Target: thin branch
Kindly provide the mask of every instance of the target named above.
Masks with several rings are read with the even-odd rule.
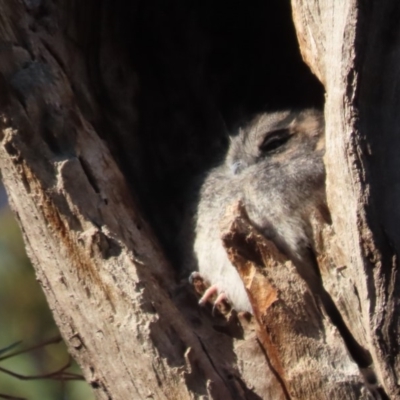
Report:
[[[3,354],[9,351],[13,348],[17,346],[22,343],[22,341],[18,341],[4,348],[0,349],[0,354]]]
[[[25,353],[39,348],[44,347],[51,344],[55,344],[61,342],[62,340],[61,335],[60,337],[59,335],[55,337],[47,340],[43,342],[32,346],[25,349],[19,350],[4,356],[0,357],[0,361]],[[6,349],[10,349],[18,344],[22,343],[22,341],[13,344],[7,347]]]
[[[38,375],[22,375],[9,370],[2,367],[0,367],[0,371],[4,373],[19,379],[22,380],[35,380],[42,379],[65,380],[84,380],[83,376],[76,374],[68,372],[63,372],[71,366],[72,357],[70,357],[66,365],[55,371],[50,373]]]
[[[8,395],[0,393],[0,397],[1,399],[14,400],[26,400],[28,399],[24,398]]]

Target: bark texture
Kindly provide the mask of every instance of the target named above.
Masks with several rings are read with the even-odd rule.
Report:
[[[229,256],[243,278],[255,311],[254,317],[238,315],[212,316],[209,309],[199,309],[193,292],[178,278],[175,268],[166,260],[162,247],[173,261],[167,237],[172,236],[184,180],[212,163],[208,156],[224,144],[222,117],[230,127],[238,123],[237,114],[251,114],[267,101],[271,108],[320,104],[322,89],[298,58],[296,42],[282,42],[283,34],[261,42],[268,57],[259,61],[276,66],[253,73],[262,77],[262,93],[251,103],[220,94],[247,70],[215,61],[221,48],[210,46],[213,41],[224,44],[227,39],[208,19],[194,18],[194,12],[208,14],[207,3],[189,5],[185,2],[99,1],[33,1],[3,0],[0,5],[0,168],[12,207],[19,219],[29,254],[63,337],[99,399],[339,399],[400,398],[399,382],[398,264],[397,255],[400,245],[398,165],[399,132],[396,109],[398,101],[399,22],[400,8],[394,0],[376,1],[362,7],[355,1],[292,1],[292,13],[303,58],[325,87],[327,194],[332,221],[320,210],[315,210],[314,231],[318,262],[325,286],[349,332],[339,328],[341,322],[326,313],[287,259],[248,223],[244,209],[239,206],[227,212],[221,232]],[[267,14],[272,27],[276,14],[285,18],[284,30],[293,33],[289,4],[264,6],[260,0],[258,8]],[[256,10],[246,10],[266,27]],[[245,98],[244,85],[236,87],[240,99]],[[291,83],[273,86],[279,70],[281,81]],[[211,90],[210,75],[220,86]]]
[[[21,3],[15,0],[2,3],[1,62],[1,171],[11,204],[21,225],[28,251],[57,323],[72,354],[77,360],[99,399],[188,399],[205,397],[223,399],[257,399],[266,397],[283,398],[282,389],[275,376],[268,373],[268,364],[250,326],[246,336],[236,320],[227,325],[223,319],[217,325],[211,314],[200,309],[193,294],[180,287],[174,271],[165,260],[151,230],[142,218],[127,182],[102,138],[101,133],[121,162],[135,154],[124,154],[123,146],[135,149],[135,108],[130,109],[123,103],[135,95],[136,84],[133,70],[124,76],[126,62],[117,48],[109,49],[106,39],[99,50],[105,53],[95,62],[108,61],[100,70],[98,65],[92,68],[91,42],[85,47],[92,26],[79,26],[79,17],[95,25],[100,15],[89,16],[74,12],[68,3]],[[97,7],[90,3],[87,8],[95,13]],[[114,63],[108,59],[111,55],[116,58]],[[98,90],[103,104],[96,97]],[[118,136],[109,138],[118,129]]]
[[[277,248],[272,241],[267,240],[252,227],[241,205],[227,213],[227,221],[222,227],[224,242],[232,262],[236,265],[246,285],[259,327],[259,338],[270,360],[272,366],[284,383],[288,397],[297,399],[314,398],[340,399],[344,397],[354,399],[370,398],[370,394],[365,388],[365,384],[340,332],[326,313],[321,312],[324,308],[319,298],[310,292],[306,283],[300,277],[292,263]],[[325,278],[336,275],[335,265],[320,258],[319,265]],[[326,250],[328,243],[321,243],[322,238],[331,238],[319,229],[324,223],[322,218],[318,216],[315,235],[320,237],[320,249]]]
[[[398,376],[399,349],[396,343],[399,334],[398,313],[395,308],[399,300],[398,261],[398,207],[393,204],[398,201],[398,176],[397,159],[394,155],[398,145],[398,134],[397,113],[389,111],[397,107],[398,76],[393,65],[398,61],[399,45],[399,31],[395,24],[399,21],[400,9],[397,3],[389,1],[378,4],[374,2],[364,6],[355,1],[338,3],[330,2],[302,2],[293,0],[293,15],[302,53],[305,59],[324,85],[327,93],[325,106],[327,146],[325,160],[327,171],[327,195],[337,242],[342,250],[343,259],[341,273],[352,289],[345,290],[342,282],[336,289],[343,292],[338,295],[348,302],[352,309],[359,312],[358,318],[348,318],[349,327],[360,343],[370,351],[379,383],[390,398],[400,398]],[[328,255],[337,256],[337,251],[328,250]]]

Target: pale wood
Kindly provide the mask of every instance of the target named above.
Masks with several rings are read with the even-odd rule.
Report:
[[[327,257],[340,258],[342,280],[337,287],[342,293],[335,293],[339,305],[347,303],[345,315],[353,314],[347,321],[353,333],[362,345],[370,351],[379,383],[390,398],[400,398],[400,385],[397,377],[399,354],[399,348],[394,342],[399,333],[398,315],[393,306],[398,303],[399,292],[396,288],[398,269],[397,259],[399,231],[399,214],[394,204],[399,201],[398,193],[391,190],[398,180],[398,162],[390,163],[398,152],[397,112],[398,102],[393,93],[398,92],[398,73],[391,73],[390,78],[382,72],[392,71],[399,58],[399,39],[397,26],[390,22],[398,8],[397,3],[388,1],[363,8],[358,1],[308,1],[292,0],[293,16],[302,54],[310,67],[324,84],[326,92],[325,114],[326,122],[326,142],[327,196],[336,235],[336,243],[339,247],[328,249]],[[391,42],[389,47],[385,46],[384,31]],[[378,155],[375,160],[368,156],[372,153]],[[387,56],[390,62],[386,64]]]
[[[314,398],[345,399],[370,399],[370,394],[366,388],[357,366],[352,359],[338,331],[324,312],[320,301],[309,289],[292,264],[276,247],[273,242],[266,239],[251,226],[243,206],[239,204],[234,206],[227,212],[226,219],[222,225],[223,239],[232,263],[236,266],[246,286],[259,326],[259,336],[271,364],[283,382],[289,397],[299,399]],[[326,264],[320,263],[321,268],[326,267]],[[324,224],[321,220],[318,227]]]
[[[50,8],[50,17],[39,13],[33,1],[4,0],[0,5],[0,167],[9,198],[21,226],[29,254],[62,335],[99,399],[324,399],[364,399],[372,397],[337,328],[322,311],[305,283],[298,277],[292,264],[268,241],[255,232],[241,212],[229,212],[222,231],[227,250],[249,289],[257,321],[233,314],[228,322],[199,308],[192,294],[179,282],[146,222],[114,155],[134,146],[137,110],[128,109],[126,99],[138,92],[135,71],[129,71],[130,80],[121,88],[113,74],[114,69],[129,70],[130,65],[104,32],[101,71],[110,97],[105,105],[98,102],[86,68],[92,43],[86,44],[82,38],[90,34],[91,24],[82,34],[67,1]],[[395,0],[382,2],[378,12],[372,7],[360,12],[356,1],[292,0],[293,16],[303,57],[325,87],[327,194],[332,223],[316,209],[314,229],[318,261],[325,285],[358,343],[371,353],[381,395],[399,399],[398,363],[398,295],[399,212],[390,213],[400,199],[384,185],[398,185],[397,173],[388,174],[388,182],[377,182],[387,169],[396,171],[397,163],[379,161],[377,167],[368,157],[369,145],[375,145],[381,157],[394,161],[398,147],[396,87],[399,40],[395,33],[390,48],[378,53],[380,38]],[[92,124],[112,108],[117,109],[115,124],[122,133],[109,149],[103,139],[112,127]],[[368,87],[372,82],[377,88],[381,82],[373,70],[387,71],[381,95]],[[363,95],[375,105],[378,116],[373,121],[366,101],[357,102]],[[366,81],[359,80],[361,68],[356,56],[370,63],[363,70]],[[381,143],[373,136],[378,128],[387,133]],[[358,43],[368,30],[370,47]],[[389,66],[373,57],[380,53]]]

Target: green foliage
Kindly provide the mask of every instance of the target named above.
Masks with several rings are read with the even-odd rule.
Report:
[[[34,271],[26,255],[20,231],[13,216],[8,207],[3,207],[0,212],[0,349],[11,347],[15,342],[22,341],[16,349],[32,346],[51,338],[59,335],[42,291],[35,277]],[[90,388],[84,381],[70,381],[64,382],[45,379],[24,381],[10,376],[0,371],[0,393],[33,400],[52,399],[77,400],[90,400],[94,398]],[[68,362],[68,356],[64,342],[54,344],[1,361],[0,366],[22,375],[38,375],[56,371]],[[68,371],[79,373],[78,367],[74,364]],[[11,352],[15,351],[14,347]]]

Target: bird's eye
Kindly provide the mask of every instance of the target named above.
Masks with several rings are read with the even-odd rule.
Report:
[[[246,166],[246,164],[242,161],[237,161],[233,163],[230,168],[233,174],[234,175],[238,175]]]
[[[282,129],[271,132],[270,131],[259,146],[260,151],[265,152],[269,152],[274,150],[278,148],[284,144],[288,141],[291,135],[290,131],[287,129]]]

